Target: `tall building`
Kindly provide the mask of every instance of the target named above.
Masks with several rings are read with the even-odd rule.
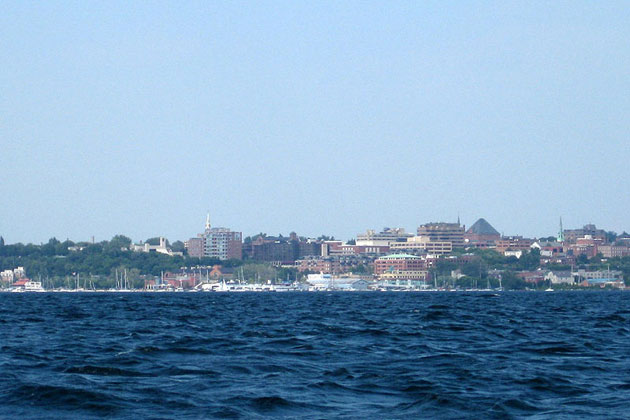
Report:
[[[435,242],[451,242],[453,248],[462,248],[465,246],[464,237],[465,227],[458,222],[456,223],[448,223],[441,222],[437,223],[429,223],[422,225],[417,228],[417,232],[418,236],[424,236],[428,237]]]
[[[234,232],[227,228],[218,227],[216,228],[211,228],[203,234],[204,242],[204,256],[217,258],[221,260],[232,259],[242,259],[242,232]]]
[[[192,238],[185,242],[186,247],[190,256],[197,257],[208,257],[217,258],[221,260],[234,259],[242,259],[242,233],[233,231],[227,228],[221,227],[211,227],[209,213],[207,216],[204,233],[198,234],[196,238]]]

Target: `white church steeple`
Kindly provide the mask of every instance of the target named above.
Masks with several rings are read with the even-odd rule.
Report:
[[[205,230],[208,231],[211,229],[210,218],[210,214],[208,211],[207,215],[205,227]]]

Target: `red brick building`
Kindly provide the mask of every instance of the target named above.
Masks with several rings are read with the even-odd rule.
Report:
[[[535,240],[533,239],[525,238],[521,236],[510,236],[508,237],[503,237],[496,241],[495,242],[495,247],[497,252],[502,253],[508,250],[512,250],[515,251],[520,250],[525,251],[529,251],[531,246],[534,244]]]
[[[381,275],[387,272],[398,271],[425,271],[427,267],[426,261],[418,256],[407,254],[394,254],[390,255],[377,258],[374,262],[374,275]]]

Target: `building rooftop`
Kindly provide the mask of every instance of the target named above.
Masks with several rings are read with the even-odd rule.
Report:
[[[483,218],[479,218],[468,230],[467,233],[481,235],[493,235],[500,236],[500,233],[493,227]]]
[[[377,258],[381,260],[396,259],[404,259],[402,258],[411,259],[420,259],[421,257],[415,255],[407,254],[393,254]]]

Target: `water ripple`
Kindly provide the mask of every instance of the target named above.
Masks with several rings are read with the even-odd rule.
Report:
[[[0,417],[53,418],[327,418],[512,418],[627,417],[626,401],[630,400],[630,358],[626,357],[630,342],[630,300],[625,293],[531,293],[442,293],[128,294],[1,294],[0,302]]]

